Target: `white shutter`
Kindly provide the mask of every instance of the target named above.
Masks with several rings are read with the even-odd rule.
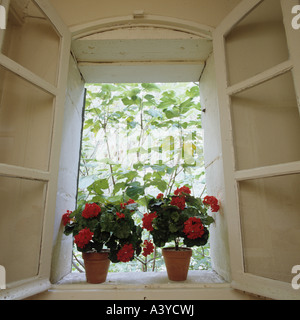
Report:
[[[292,28],[292,7],[300,2],[296,0],[244,0],[227,16],[214,32],[214,46],[219,97],[223,154],[226,192],[226,213],[228,220],[232,275],[232,287],[247,292],[275,299],[300,299],[300,290],[293,289],[292,280],[296,275],[291,273],[294,265],[300,265],[300,203],[299,199],[300,181],[300,120],[299,116],[300,106],[300,32]]]
[[[7,13],[11,20],[7,24],[7,29],[1,31],[0,76],[0,198],[1,202],[0,221],[0,263],[6,270],[6,290],[0,290],[0,299],[22,299],[47,290],[50,286],[50,275],[57,182],[66,85],[71,36],[69,31],[50,4],[48,0],[35,0],[30,3],[21,1],[9,1],[5,1]]]

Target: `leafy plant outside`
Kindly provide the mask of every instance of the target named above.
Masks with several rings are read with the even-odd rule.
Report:
[[[201,120],[201,109],[198,84],[192,83],[178,84],[95,84],[87,86],[84,127],[83,132],[78,194],[78,204],[79,208],[87,200],[101,203],[120,202],[125,202],[131,199],[135,200],[142,209],[134,214],[135,221],[140,225],[151,196],[155,198],[158,193],[169,194],[180,186],[185,185],[191,189],[194,195],[199,197],[205,193],[205,172],[203,162],[203,148]],[[111,264],[110,271],[155,271],[164,270],[164,264],[158,247],[151,256],[144,259],[140,259],[124,264]],[[190,269],[210,269],[209,244],[194,250]],[[75,250],[75,260],[80,260]],[[75,266],[80,270],[82,266]]]

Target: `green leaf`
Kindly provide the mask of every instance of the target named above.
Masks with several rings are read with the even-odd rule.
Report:
[[[141,186],[139,182],[133,182],[126,190],[126,195],[130,198],[134,200],[136,200],[140,197],[139,196],[144,194],[144,187]]]
[[[98,161],[101,163],[103,163],[111,165],[116,165],[117,163],[112,160],[108,158],[102,158],[102,159]]]
[[[119,182],[115,184],[113,193],[115,194],[119,192],[121,189],[125,189],[126,185],[126,183],[124,182]]]
[[[93,184],[88,187],[88,190],[91,191],[93,190],[95,193],[100,195],[103,194],[103,190],[107,189],[109,188],[109,184],[107,179],[102,179],[95,181]]]
[[[156,91],[160,92],[161,90],[156,84],[150,83],[143,83],[142,86],[146,91]]]
[[[153,180],[151,184],[157,187],[160,191],[164,193],[166,190],[168,186],[167,182],[163,180]]]
[[[186,91],[186,95],[192,98],[199,97],[200,93],[199,86],[193,86],[191,89]]]

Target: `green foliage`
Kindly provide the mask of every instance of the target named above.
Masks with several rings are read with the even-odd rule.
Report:
[[[156,218],[153,219],[152,224],[153,230],[149,232],[153,235],[153,240],[156,246],[161,247],[165,247],[166,243],[174,241],[175,243],[175,247],[178,249],[180,239],[182,239],[184,245],[188,247],[203,246],[207,244],[209,236],[209,232],[207,226],[214,222],[213,218],[207,214],[209,206],[203,203],[200,197],[194,197],[187,193],[179,196],[169,195],[165,197],[153,198],[148,202],[148,210],[152,213],[156,213]],[[204,233],[202,236],[192,240],[184,231],[185,223],[191,218],[200,219],[204,229]],[[177,205],[172,205],[172,199],[175,198],[179,199],[184,202],[184,207],[180,209]]]
[[[87,85],[87,91],[85,111],[85,119],[83,131],[78,196],[78,206],[82,205],[87,201],[99,202],[105,204],[126,202],[130,198],[134,200],[146,211],[150,199],[160,193],[168,194],[181,185],[189,185],[192,189],[194,194],[200,196],[205,189],[201,116],[201,109],[198,84],[190,83],[175,84],[99,84]],[[140,222],[143,214],[138,212],[134,216],[135,222]],[[155,257],[151,255],[150,259],[158,260],[159,254]],[[176,229],[176,220],[170,227]]]
[[[69,235],[76,237],[82,229],[88,228],[93,234],[93,238],[83,247],[77,245],[77,250],[81,252],[87,252],[94,251],[99,252],[104,248],[110,249],[110,253],[109,257],[111,261],[115,263],[120,262],[117,258],[117,254],[122,247],[126,244],[132,244],[136,257],[141,253],[142,235],[142,228],[136,225],[133,216],[137,209],[137,204],[133,203],[129,204],[125,203],[121,204],[114,204],[110,203],[105,205],[98,204],[102,211],[96,216],[86,218],[83,213],[85,206],[81,206],[71,213],[69,217],[69,221],[65,226],[64,234]],[[125,215],[122,218],[118,217],[117,213]],[[130,259],[133,260],[134,256]]]

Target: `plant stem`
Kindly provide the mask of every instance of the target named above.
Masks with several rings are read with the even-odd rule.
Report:
[[[179,251],[179,240],[177,237],[175,240],[175,250],[178,251]]]
[[[106,127],[103,128],[104,130],[105,135],[104,136],[107,147],[108,155],[109,158],[112,162],[112,158],[111,156],[109,144],[107,134]],[[112,164],[109,164],[111,175],[113,185],[114,187],[116,183],[115,182],[114,176],[113,173],[113,169]]]

